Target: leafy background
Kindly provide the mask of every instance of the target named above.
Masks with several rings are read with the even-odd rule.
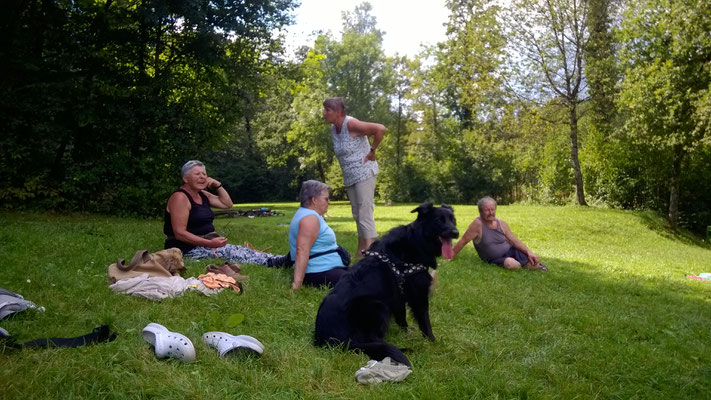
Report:
[[[446,0],[450,12],[446,40],[426,48],[413,58],[382,53],[382,30],[366,2],[343,14],[341,34],[325,33],[290,55],[283,48],[282,28],[290,23],[297,2],[289,0],[262,0],[210,2],[153,0],[103,1],[7,1],[1,17],[0,112],[0,205],[7,209],[46,209],[140,216],[159,216],[171,191],[180,184],[179,167],[190,158],[205,160],[209,173],[222,180],[235,201],[294,201],[301,181],[314,177],[330,184],[335,198],[346,198],[321,113],[321,103],[326,96],[345,96],[349,113],[360,119],[385,123],[389,133],[378,152],[381,171],[378,188],[379,200],[420,202],[426,199],[470,205],[483,195],[494,195],[501,203],[574,204],[653,211],[666,216],[672,228],[680,225],[702,235],[711,221],[711,152],[709,144],[711,23],[708,1],[664,1],[556,0],[545,3],[517,0],[504,5],[484,0]]]

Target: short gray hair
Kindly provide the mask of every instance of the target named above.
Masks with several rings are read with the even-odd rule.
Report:
[[[480,212],[482,211],[482,206],[483,208],[484,204],[490,203],[494,204],[495,207],[497,204],[496,200],[489,196],[485,196],[478,201],[477,205]]]
[[[329,186],[326,184],[316,180],[310,180],[303,182],[299,194],[299,199],[302,207],[306,207],[310,205],[311,199],[320,195],[323,190],[328,190]]]
[[[324,100],[323,105],[326,108],[333,110],[342,111],[344,114],[346,111],[345,103],[342,97],[331,97]]]
[[[181,176],[185,176],[189,174],[190,170],[195,167],[204,167],[204,165],[201,161],[195,160],[191,160],[189,161],[188,161],[182,166],[181,171]]]

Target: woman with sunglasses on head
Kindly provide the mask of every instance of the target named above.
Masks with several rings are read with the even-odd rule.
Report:
[[[183,185],[174,192],[169,199],[164,214],[164,232],[166,236],[165,248],[179,248],[187,258],[209,258],[213,257],[225,259],[230,261],[270,266],[278,266],[287,265],[288,257],[275,255],[259,251],[246,247],[227,243],[227,238],[216,233],[213,223],[215,215],[211,208],[229,209],[234,205],[230,196],[220,182],[207,175],[204,164],[196,160],[192,160],[185,163],[181,169]],[[214,194],[207,190],[212,190]]]

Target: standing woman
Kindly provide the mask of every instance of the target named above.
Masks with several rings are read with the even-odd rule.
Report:
[[[323,218],[328,209],[330,199],[327,185],[319,181],[309,180],[302,184],[299,195],[301,205],[290,222],[288,239],[290,250],[290,257],[294,260],[294,276],[291,289],[298,290],[304,284],[312,286],[333,285],[348,271],[338,253],[333,251],[338,247],[335,234]]]
[[[202,258],[217,257],[229,260],[233,262],[240,262],[270,266],[282,266],[288,261],[287,257],[274,255],[227,243],[227,238],[216,234],[213,222],[215,215],[211,208],[230,209],[233,204],[230,196],[220,182],[208,176],[203,163],[196,160],[192,160],[185,163],[181,170],[184,184],[173,193],[169,199],[164,214],[164,231],[166,238],[164,248],[170,248],[175,247],[180,249],[187,258]],[[208,192],[210,188],[215,194]]]
[[[351,204],[353,218],[356,222],[358,235],[358,248],[356,258],[362,257],[362,251],[368,249],[378,235],[375,226],[373,213],[376,179],[379,169],[376,159],[376,151],[384,137],[386,130],[384,125],[376,123],[361,121],[353,117],[346,115],[343,98],[333,97],[326,99],[323,103],[323,114],[325,121],[331,124],[331,135],[336,156],[342,169],[342,173],[349,200]],[[368,140],[368,136],[373,136],[372,143]]]

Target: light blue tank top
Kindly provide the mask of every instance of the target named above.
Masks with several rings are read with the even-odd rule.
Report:
[[[337,247],[336,237],[334,232],[328,225],[322,216],[315,211],[301,206],[296,212],[290,223],[289,230],[289,238],[290,256],[292,260],[296,260],[296,246],[300,220],[309,215],[316,215],[319,221],[319,231],[318,236],[311,249],[309,254],[314,254],[334,249]],[[335,267],[342,266],[343,262],[338,254],[334,252],[311,259],[307,263],[306,273],[315,273],[327,271]]]

